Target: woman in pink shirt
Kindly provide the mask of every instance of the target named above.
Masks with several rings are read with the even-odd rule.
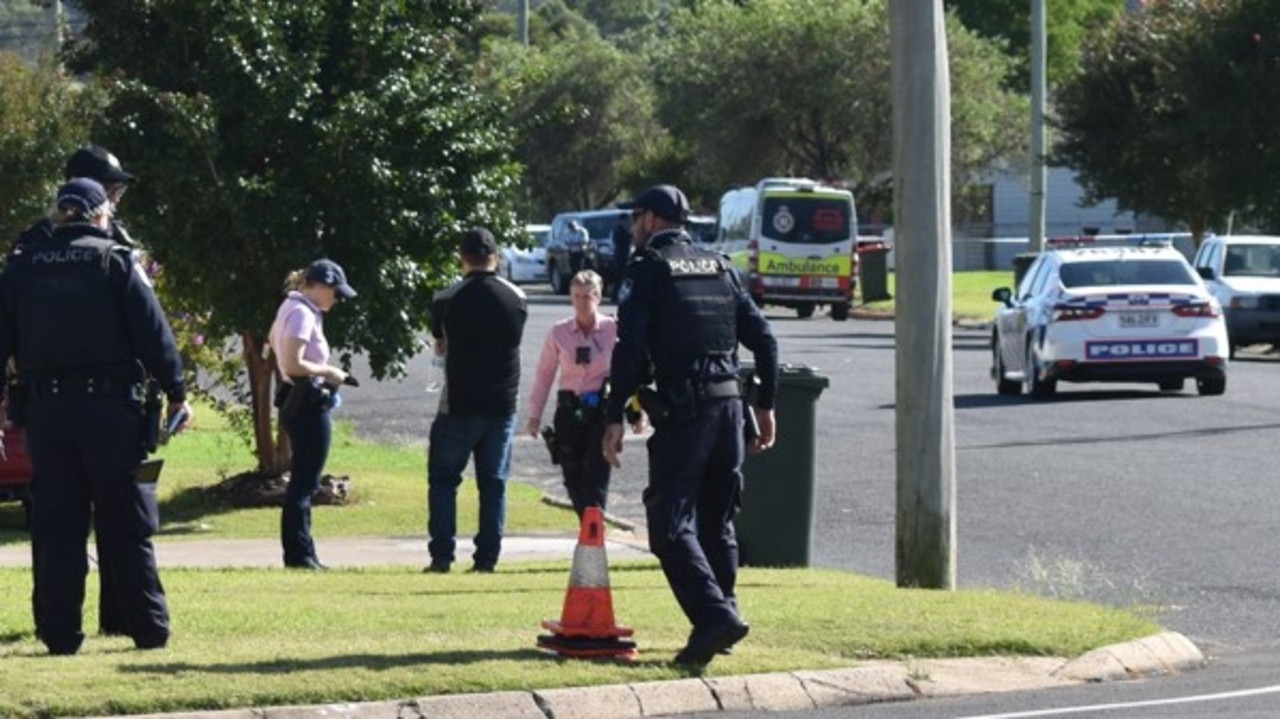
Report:
[[[559,381],[553,425],[555,433],[554,460],[561,466],[567,491],[579,518],[587,506],[605,507],[611,468],[604,459],[601,447],[604,428],[603,407],[613,348],[617,341],[616,319],[598,312],[603,286],[602,277],[592,270],[582,270],[572,278],[570,289],[574,315],[555,324],[547,335],[538,362],[531,396],[527,431],[535,438],[539,436],[542,415],[558,370]]]
[[[279,308],[268,338],[283,380],[276,403],[281,410],[281,422],[292,443],[291,471],[281,515],[281,537],[285,567],[315,570],[326,569],[317,556],[311,533],[311,500],[318,487],[330,447],[332,427],[330,413],[337,390],[348,378],[343,370],[328,364],[330,348],[323,331],[323,316],[341,300],[355,298],[356,292],[348,283],[341,267],[330,259],[314,261],[306,270],[292,273],[286,283],[292,288]],[[296,393],[301,401],[294,401],[286,413],[289,395]]]

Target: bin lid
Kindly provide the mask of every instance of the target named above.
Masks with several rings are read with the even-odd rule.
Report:
[[[779,387],[790,386],[821,390],[829,387],[830,382],[829,377],[819,374],[817,368],[801,364],[782,363],[779,367]],[[742,360],[740,364],[740,376],[744,377],[753,374],[755,370],[755,363],[751,360]]]
[[[806,365],[785,363],[779,366],[779,386],[796,386],[822,390],[828,387],[830,382],[827,376],[819,374],[817,369]]]

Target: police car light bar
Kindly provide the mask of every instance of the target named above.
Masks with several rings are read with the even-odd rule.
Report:
[[[1136,247],[1171,247],[1176,239],[1192,237],[1189,233],[1144,233],[1137,234],[1089,235],[1069,236],[1046,238],[1046,246],[1052,249],[1066,249],[1080,247],[1123,247],[1127,246]]]

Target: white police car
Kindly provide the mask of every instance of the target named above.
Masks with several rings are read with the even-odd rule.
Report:
[[[508,244],[503,247],[499,260],[499,273],[509,281],[515,284],[546,282],[548,278],[546,258],[546,246],[550,229],[550,225],[527,224],[524,228],[528,237],[527,248]]]
[[[1200,395],[1221,395],[1225,390],[1229,348],[1222,309],[1180,252],[1167,245],[1152,246],[1068,246],[1052,243],[1030,266],[1015,292],[1008,288],[995,289],[991,299],[1001,303],[994,321],[992,376],[999,394],[1045,396],[1054,394],[1058,382],[1154,382],[1164,391],[1181,391],[1187,378],[1194,378]]]

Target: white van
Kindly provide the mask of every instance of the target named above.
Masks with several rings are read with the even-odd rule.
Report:
[[[758,305],[770,304],[794,308],[800,318],[810,317],[818,305],[830,305],[833,320],[847,320],[856,285],[856,217],[853,193],[804,178],[767,178],[753,186],[728,191],[720,200],[718,219],[718,249],[730,257],[747,282],[749,292]]]
[[[1221,303],[1226,319],[1231,355],[1240,347],[1255,344],[1280,345],[1280,237],[1255,235],[1207,236],[1195,254],[1193,265],[1209,290]]]

